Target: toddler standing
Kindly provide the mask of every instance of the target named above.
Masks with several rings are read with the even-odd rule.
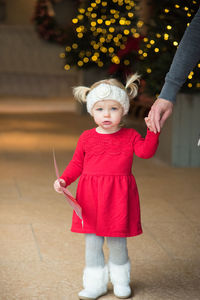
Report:
[[[97,82],[89,88],[81,86],[73,89],[75,98],[86,103],[88,110],[98,127],[83,132],[80,137],[73,157],[61,176],[61,186],[68,186],[80,176],[76,198],[82,208],[83,224],[74,211],[71,231],[85,234],[86,247],[85,252],[85,267],[83,275],[83,289],[79,294],[79,299],[94,300],[107,293],[107,285],[110,277],[113,287],[115,296],[119,298],[127,298],[131,297],[130,278],[130,271],[131,267],[127,247],[127,237],[136,236],[142,233],[139,198],[135,179],[131,172],[134,152],[137,156],[146,159],[151,157],[155,154],[158,144],[158,134],[152,133],[149,118],[144,118],[148,127],[146,137],[142,138],[136,130],[120,127],[121,118],[128,113],[131,98],[134,98],[137,94],[138,87],[136,83],[139,79],[138,75],[134,74],[127,80],[126,87],[115,79],[108,79]],[[102,248],[106,236],[109,250],[109,260],[107,265],[105,262]],[[55,180],[54,187],[57,192],[61,192],[61,188],[58,180]]]

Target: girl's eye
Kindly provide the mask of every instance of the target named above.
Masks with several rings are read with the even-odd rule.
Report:
[[[104,109],[100,108],[95,109],[98,111],[102,111]]]
[[[119,109],[116,107],[112,107],[112,111],[113,109],[114,111]]]

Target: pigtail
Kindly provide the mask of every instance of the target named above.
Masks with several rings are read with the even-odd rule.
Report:
[[[86,97],[88,93],[91,89],[87,87],[83,86],[77,86],[79,87],[74,87],[73,90],[73,94],[75,98],[76,99],[80,102],[86,102]]]
[[[136,82],[140,83],[140,75],[139,75],[136,73],[132,75],[127,78],[127,81],[125,87],[127,91],[129,98],[133,98],[136,97],[136,96],[138,92],[138,84]]]

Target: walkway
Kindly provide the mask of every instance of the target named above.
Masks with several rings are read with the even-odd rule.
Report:
[[[55,193],[52,186],[55,176],[52,157],[52,149],[55,149],[59,168],[61,172],[70,159],[81,131],[94,126],[91,120],[85,116],[76,116],[71,113],[48,112],[31,114],[9,113],[3,112],[0,116],[0,263],[0,300],[76,300],[78,292],[82,285],[82,270],[84,266],[84,239],[82,235],[70,233],[70,228],[72,211],[62,196]],[[130,257],[133,271],[131,279],[135,294],[134,300],[195,300],[200,299],[200,220],[199,216],[200,206],[200,169],[179,169],[166,166],[155,158],[148,160],[136,158],[134,164],[134,170],[140,193],[144,234],[138,237],[128,239]],[[109,285],[109,294],[100,299],[104,300],[115,300]],[[73,194],[76,189],[76,182],[70,188]],[[108,256],[107,249],[105,245],[106,256]]]

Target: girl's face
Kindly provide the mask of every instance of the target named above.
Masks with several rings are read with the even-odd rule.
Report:
[[[92,111],[92,115],[94,118],[95,123],[99,126],[102,131],[107,133],[112,132],[114,132],[119,129],[119,125],[122,117],[123,115],[123,109],[121,105],[117,101],[111,100],[101,100],[103,101],[99,101],[93,106]]]

